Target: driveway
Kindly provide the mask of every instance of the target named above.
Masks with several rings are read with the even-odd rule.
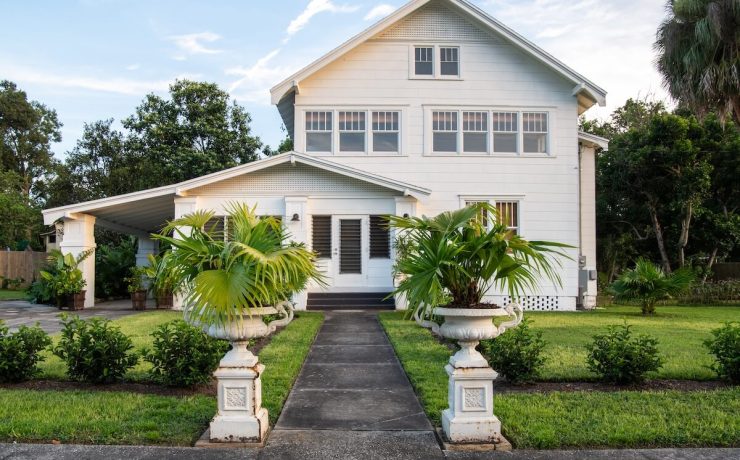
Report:
[[[35,304],[25,301],[0,301],[0,317],[11,330],[15,330],[22,325],[33,326],[38,322],[40,327],[49,334],[61,331],[61,324],[59,318],[59,314],[66,311],[52,306]],[[130,299],[104,302],[97,304],[93,307],[78,311],[70,312],[83,318],[102,317],[113,319],[141,312],[133,311]],[[153,304],[147,308],[154,308]]]

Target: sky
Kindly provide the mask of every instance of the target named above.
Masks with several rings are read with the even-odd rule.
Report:
[[[269,88],[403,5],[405,0],[224,0],[208,2],[193,0],[120,0],[16,1],[4,0],[0,7],[4,19],[0,34],[0,79],[12,80],[33,99],[55,109],[63,125],[61,142],[52,147],[59,158],[73,148],[86,123],[112,118],[117,122],[132,113],[148,92],[166,96],[168,85],[179,77],[217,83],[252,114],[252,131],[273,147],[285,136],[276,107],[270,105]],[[665,16],[664,0],[472,0],[477,5],[607,91],[607,107],[589,109],[587,117],[605,118],[629,97],[667,98],[655,66],[652,46],[658,25]]]

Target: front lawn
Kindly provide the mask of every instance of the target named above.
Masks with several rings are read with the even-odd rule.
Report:
[[[735,388],[696,392],[663,391],[575,392],[556,392],[541,394],[504,393],[495,395],[495,413],[501,418],[504,435],[518,448],[718,446],[739,445],[740,419],[740,389]],[[436,425],[440,425],[440,412],[447,407],[447,377],[444,368],[452,351],[435,339],[428,330],[402,318],[401,312],[380,313],[380,320],[427,414]],[[524,313],[535,320],[535,327],[545,329],[549,343],[556,334],[560,353],[569,359],[561,361],[563,367],[575,365],[581,344],[587,342],[591,334],[606,324],[618,323],[630,309],[575,313]],[[681,316],[697,309],[664,307],[656,318],[644,320],[650,324],[666,327],[672,323],[661,315],[677,318],[675,330],[706,336],[707,331],[727,319],[721,312],[736,316],[739,309],[709,308],[707,312],[695,312],[700,326],[689,327]],[[697,372],[700,368],[690,363],[698,355],[706,353],[703,347],[694,346],[693,353],[682,342],[681,334],[672,341],[678,349],[677,358],[668,353],[667,360],[676,360],[675,367]],[[563,376],[591,375],[586,372],[576,372],[568,368],[558,370]],[[547,367],[549,376],[555,375],[556,362]],[[561,335],[547,329],[548,325],[552,328],[560,328]],[[668,336],[670,331],[662,331],[662,336]],[[567,324],[573,324],[572,333]]]
[[[7,300],[25,300],[27,296],[25,291],[13,290],[4,289],[0,289],[0,301]]]
[[[191,445],[205,429],[216,410],[216,396],[197,394],[189,396],[163,396],[114,391],[75,391],[0,389],[0,442],[48,442],[55,440],[67,443]],[[323,314],[316,312],[299,312],[290,324],[272,337],[270,341],[259,353],[260,360],[267,367],[262,377],[263,405],[269,411],[271,423],[276,420],[323,320]],[[132,339],[138,351],[151,344],[150,334],[158,325],[182,317],[182,312],[166,311],[150,311],[121,318],[114,321]],[[52,355],[42,366],[44,379],[66,379],[64,363]],[[146,382],[149,363],[141,363],[126,375],[127,380]]]

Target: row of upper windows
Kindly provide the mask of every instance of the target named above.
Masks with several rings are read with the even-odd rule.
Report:
[[[450,154],[488,154],[492,153],[513,154],[549,154],[548,137],[548,112],[468,110],[431,111],[431,153]],[[400,154],[401,132],[401,111],[360,111],[305,111],[305,151],[309,153],[329,153],[352,154],[357,153]]]

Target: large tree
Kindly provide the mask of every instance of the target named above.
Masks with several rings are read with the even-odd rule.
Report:
[[[701,116],[713,110],[723,116],[730,112],[736,124],[740,124],[740,0],[669,0],[667,7],[668,16],[658,29],[655,47],[659,54],[657,61],[658,70],[663,74],[665,85],[674,98],[686,104]]]
[[[146,169],[147,181],[142,187],[153,187],[186,180],[255,160],[259,157],[259,151],[262,146],[260,139],[252,134],[250,127],[251,118],[244,108],[230,101],[229,95],[215,84],[180,80],[170,86],[170,99],[165,99],[153,94],[148,95],[137,109],[135,114],[123,120],[123,126],[130,131],[128,146],[132,155],[136,156],[141,167]]]
[[[17,185],[18,189],[28,199],[29,205],[34,197],[34,188],[46,175],[53,162],[53,155],[50,144],[61,141],[60,126],[56,112],[35,101],[29,101],[26,93],[18,89],[14,83],[7,81],[0,81],[0,170],[15,172],[21,178]]]
[[[26,244],[31,243],[34,247],[39,242],[33,238],[33,234],[39,232],[42,227],[41,222],[41,214],[39,208],[34,205],[29,204],[28,199],[21,191],[22,178],[16,173],[11,171],[0,172],[0,250],[11,249],[23,249]]]

